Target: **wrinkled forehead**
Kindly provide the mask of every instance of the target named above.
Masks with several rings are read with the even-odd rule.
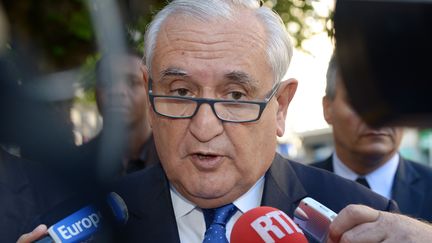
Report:
[[[168,16],[161,26],[161,30],[158,32],[157,41],[159,43],[165,33],[165,35],[172,33],[181,35],[186,38],[190,35],[189,37],[197,37],[197,34],[201,34],[201,39],[212,39],[212,34],[216,35],[216,37],[221,36],[227,38],[231,36],[239,36],[244,35],[243,39],[239,40],[242,42],[247,42],[249,36],[256,36],[257,38],[266,39],[266,35],[264,25],[258,18],[254,11],[247,9],[240,9],[233,14],[209,17],[205,19],[194,16],[189,13],[178,12]]]
[[[185,71],[196,68],[205,66],[212,67],[216,66],[226,68],[225,73],[229,72],[240,71],[247,72],[249,67],[261,67],[265,66],[269,69],[266,56],[267,37],[264,27],[254,14],[250,11],[245,10],[235,15],[231,18],[218,17],[206,22],[183,14],[176,14],[169,17],[162,26],[157,38],[156,46],[154,50],[153,63],[150,71],[153,78],[157,80],[167,69],[177,69]]]

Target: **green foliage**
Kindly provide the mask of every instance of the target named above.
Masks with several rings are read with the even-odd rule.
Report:
[[[314,35],[322,32],[326,30],[326,23],[328,20],[328,18],[320,16],[316,13],[312,0],[274,0],[269,2],[276,3],[273,8],[277,12],[279,13],[281,17],[293,39],[294,45],[302,50],[302,44],[304,40],[308,39]],[[318,22],[324,27],[320,30],[314,30],[311,26],[311,22]]]
[[[24,50],[36,51],[41,57],[37,62],[43,72],[53,72],[80,66],[83,73],[80,82],[86,93],[82,95],[83,100],[94,101],[94,66],[99,56],[96,49],[94,32],[89,12],[85,0],[40,0],[36,1],[26,0],[14,1],[10,0],[3,3],[10,20],[12,35],[20,39],[24,45]],[[330,36],[334,36],[331,17],[321,17],[316,14],[312,0],[265,0],[264,4],[279,13],[293,38],[294,45],[301,48],[303,41],[316,33],[309,25],[310,20],[321,21],[323,26],[322,31],[326,31]],[[131,46],[142,53],[144,41],[143,40],[146,27],[154,15],[167,4],[167,1],[149,0],[142,2],[135,2],[131,0],[119,0],[127,29],[127,37]],[[132,3],[139,5],[142,9],[133,9]]]
[[[134,23],[130,23],[127,25],[128,35],[128,42],[137,50],[141,53],[143,52],[144,46],[144,34],[147,27],[150,22],[155,14],[163,8],[167,3],[168,2],[161,1],[157,1],[156,3],[148,5],[148,11],[145,13],[137,17]]]
[[[101,57],[99,53],[95,54],[87,57],[80,69],[80,75],[78,80],[80,91],[75,99],[75,102],[82,103],[95,103],[96,99],[95,95],[96,77],[95,67],[97,62]]]
[[[84,11],[78,11],[80,12],[75,12],[71,14],[71,17],[67,26],[69,31],[73,34],[73,36],[84,41],[92,41],[93,37],[93,32],[92,28],[90,28],[89,24],[88,13]]]
[[[314,11],[311,1],[297,0],[290,1],[284,0],[279,0],[273,8],[277,12],[279,13],[284,23],[286,24],[296,46],[301,48],[301,43],[311,35],[305,22],[306,17],[314,17]]]
[[[267,7],[269,7],[276,11],[281,17],[292,37],[294,45],[299,48],[302,48],[303,41],[318,33],[317,31],[313,31],[307,21],[320,21],[323,27],[322,31],[326,31],[330,37],[334,35],[331,17],[322,17],[316,14],[312,0],[267,0],[262,3]],[[154,3],[150,3],[148,7],[149,11],[145,14],[138,17],[134,23],[128,25],[129,41],[139,50],[143,50],[143,41],[145,29],[155,14],[168,3],[164,1],[157,1]]]

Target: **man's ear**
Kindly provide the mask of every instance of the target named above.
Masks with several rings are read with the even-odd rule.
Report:
[[[142,64],[140,68],[142,73],[142,77],[144,81],[145,85],[146,92],[148,93],[148,85],[149,79],[150,75],[149,77],[149,72],[147,66]]]
[[[329,125],[333,124],[332,123],[332,104],[331,106],[332,102],[327,96],[324,96],[322,100],[323,112],[324,118]]]
[[[282,137],[285,131],[285,123],[287,112],[288,107],[290,103],[293,98],[297,88],[298,82],[296,79],[288,79],[290,80],[282,81],[280,85],[279,90],[276,96],[278,104],[277,119],[277,136]]]
[[[152,119],[151,119],[154,114],[153,114],[151,106],[151,103],[148,96],[148,85],[150,77],[149,71],[146,65],[141,65],[142,79],[144,80],[144,84],[146,96],[147,102],[147,116],[150,127],[154,127],[152,125]]]

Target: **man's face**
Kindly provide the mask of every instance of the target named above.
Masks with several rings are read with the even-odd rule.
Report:
[[[373,129],[367,126],[355,112],[348,102],[348,98],[340,76],[338,74],[336,84],[336,94],[333,102],[325,97],[323,101],[324,109],[324,114],[327,122],[333,126],[333,133],[336,152],[341,159],[347,155],[354,156],[358,156],[358,158],[371,158],[368,160],[363,160],[372,163],[366,166],[377,166],[373,163],[380,163],[386,161],[397,152],[402,136],[402,129],[393,127],[385,127],[378,129]]]
[[[276,145],[276,135],[283,135],[286,110],[289,102],[295,91],[297,81],[293,81],[288,85],[282,85],[280,90],[288,95],[278,94],[271,99],[259,120],[251,123],[232,123],[220,121],[214,114],[210,106],[206,104],[202,105],[194,117],[189,119],[174,119],[163,117],[151,111],[150,117],[156,146],[163,167],[171,184],[186,198],[201,207],[216,207],[233,201],[246,192],[268,169],[274,156]],[[192,20],[182,16],[171,16],[164,24],[158,36],[151,73],[154,92],[178,96],[182,95],[218,99],[263,99],[273,86],[273,75],[265,55],[266,38],[263,27],[248,13],[239,13],[235,20],[204,23]],[[148,82],[148,76],[144,72],[144,77]]]
[[[142,77],[141,66],[142,68],[141,61],[138,57],[132,56],[128,56],[123,58],[118,58],[113,66],[123,79],[121,80],[115,80],[113,85],[104,85],[103,82],[97,88],[97,100],[101,111],[106,112],[115,112],[121,114],[125,119],[126,125],[133,126],[146,121],[146,104],[147,104],[145,84]]]

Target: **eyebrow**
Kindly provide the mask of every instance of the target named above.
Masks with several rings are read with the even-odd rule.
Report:
[[[259,82],[248,74],[244,72],[240,71],[232,71],[224,75],[224,77],[227,80],[247,86],[252,92],[256,92],[257,91]],[[173,76],[176,77],[188,77],[189,75],[186,71],[180,68],[175,67],[171,67],[161,71],[160,78],[162,80],[167,77]]]
[[[184,70],[179,68],[173,67],[163,70],[160,74],[162,80],[163,79],[166,77],[173,76],[177,76],[184,77],[189,76],[187,72]]]
[[[258,88],[258,86],[259,82],[246,73],[241,71],[233,71],[224,75],[225,79],[244,85],[248,87],[251,91],[255,92]]]

